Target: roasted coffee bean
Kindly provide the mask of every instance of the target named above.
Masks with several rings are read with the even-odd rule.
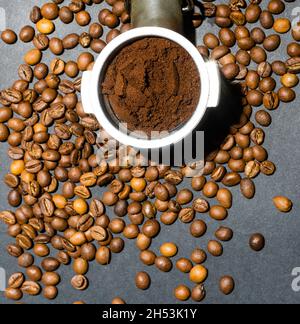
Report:
[[[167,272],[171,271],[172,267],[173,267],[172,263],[170,259],[164,256],[158,256],[160,257],[156,257],[155,262],[156,267],[161,271],[163,272]]]
[[[154,219],[150,219],[152,220],[147,220],[144,224],[142,228],[142,233],[146,235],[147,237],[151,238],[156,237],[160,230],[160,226],[159,222]]]
[[[32,246],[32,241],[27,235],[21,234],[17,236],[16,239],[17,244],[23,249],[26,250],[30,250]]]
[[[8,280],[8,287],[10,288],[17,289],[21,287],[25,280],[25,277],[23,273],[19,272],[20,273],[16,273],[12,274]]]
[[[27,253],[25,253],[21,255],[18,258],[18,264],[20,267],[27,268],[31,266],[34,262],[34,258],[31,254]]]
[[[16,224],[16,218],[14,214],[12,212],[8,211],[2,211],[0,214],[0,220],[6,224],[8,225],[12,225]]]
[[[212,240],[208,242],[207,250],[212,256],[217,257],[221,256],[223,253],[223,249],[222,245],[218,241]]]
[[[22,100],[22,96],[21,92],[17,90],[7,89],[1,91],[1,97],[5,100],[10,103],[18,103]]]
[[[200,265],[197,265],[193,267],[190,272],[190,279],[192,282],[199,283],[203,283],[206,279],[208,275],[208,271],[207,270],[204,266]]]
[[[270,110],[273,110],[278,108],[279,104],[279,95],[274,92],[270,91],[270,92],[265,93],[263,99],[263,103],[266,108]]]
[[[60,265],[59,261],[55,258],[51,257],[47,257],[46,259],[45,257],[41,263],[42,268],[46,271],[48,272],[52,272],[57,270],[58,269]]]
[[[290,59],[286,61],[286,67],[289,73],[293,73],[296,74],[300,73],[300,59],[299,57],[295,57]]]
[[[100,200],[95,199],[91,202],[90,209],[90,214],[94,217],[99,217],[104,214],[105,208],[103,204]]]
[[[254,197],[255,193],[255,186],[252,180],[250,179],[243,179],[240,184],[241,193],[242,193],[244,197],[248,199],[252,199]]]
[[[188,223],[192,222],[195,217],[195,212],[193,208],[185,208],[180,211],[178,216],[180,220],[184,223]]]
[[[233,232],[230,228],[226,227],[220,227],[215,233],[216,238],[221,241],[225,241],[226,242],[231,240],[233,236]]]
[[[177,254],[178,250],[177,246],[173,243],[163,243],[160,248],[160,252],[163,256],[168,257],[173,257]]]
[[[226,209],[222,206],[212,206],[209,212],[210,215],[213,219],[218,220],[220,221],[226,219],[228,214]]]
[[[273,202],[276,208],[281,212],[287,213],[291,211],[293,206],[293,204],[291,200],[284,196],[278,196],[273,198]]]
[[[220,280],[219,284],[219,288],[222,293],[226,295],[230,295],[233,291],[235,287],[235,283],[233,278],[229,276],[223,276]]]
[[[269,161],[263,161],[260,166],[261,172],[264,174],[269,176],[274,174],[276,170],[276,167],[273,162]]]
[[[252,250],[259,252],[264,249],[265,245],[265,239],[263,235],[259,234],[254,234],[250,237],[249,244]]]
[[[252,3],[246,8],[245,15],[246,19],[248,23],[254,23],[258,21],[260,17],[262,10],[258,4]]]
[[[161,222],[166,225],[171,225],[176,222],[176,221],[178,218],[178,213],[174,212],[166,212],[161,215]]]
[[[205,234],[207,230],[207,226],[205,222],[201,220],[194,220],[190,227],[190,232],[192,236],[197,237],[201,237]]]
[[[12,30],[11,29],[7,29],[5,30],[1,33],[1,37],[2,41],[6,43],[7,44],[13,44],[17,41],[17,37],[16,33]]]
[[[264,46],[265,50],[272,52],[270,51],[275,51],[280,45],[281,44],[281,40],[280,36],[276,34],[273,34],[266,37],[263,43],[263,48]]]
[[[42,17],[40,8],[38,6],[34,6],[31,11],[30,14],[30,19],[34,24],[38,22]]]
[[[111,253],[108,247],[103,246],[99,248],[96,253],[96,260],[99,264],[104,265],[108,265],[110,262],[111,257]]]
[[[196,302],[201,302],[206,296],[206,291],[204,285],[201,284],[196,286],[192,289],[191,298]]]
[[[190,289],[186,286],[184,285],[180,285],[176,287],[174,291],[174,295],[177,299],[181,301],[185,301],[189,299],[191,295]]]
[[[193,199],[193,194],[190,190],[186,189],[182,189],[177,195],[177,202],[181,205],[185,205],[190,203]]]
[[[149,275],[145,272],[140,272],[136,274],[135,281],[136,286],[138,289],[145,290],[149,288],[151,283],[151,279]]]
[[[270,126],[272,122],[272,118],[270,114],[267,112],[263,110],[259,110],[256,114],[255,117],[257,122],[262,126],[266,127]]]
[[[100,242],[103,241],[105,241],[107,238],[107,232],[103,227],[99,226],[95,226],[91,228],[91,234],[92,238]]]
[[[7,245],[6,249],[9,255],[10,255],[17,258],[21,256],[23,252],[23,249],[19,246],[14,244],[10,244],[8,245]]]
[[[83,290],[87,289],[89,282],[88,284],[88,280],[85,276],[81,275],[77,275],[73,277],[71,281],[71,285],[72,285],[74,289],[79,290]]]
[[[191,270],[193,266],[192,262],[189,260],[185,258],[183,258],[179,259],[176,263],[176,268],[180,271],[184,273],[189,273]]]
[[[11,288],[7,288],[5,291],[5,297],[9,299],[14,300],[16,301],[21,299],[23,296],[23,294],[21,290],[19,289]]]
[[[193,204],[193,208],[196,212],[201,213],[206,213],[209,209],[209,204],[205,199],[201,198],[198,198],[194,200]]]

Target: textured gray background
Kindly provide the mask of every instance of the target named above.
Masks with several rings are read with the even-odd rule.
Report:
[[[224,245],[224,255],[220,258],[209,257],[207,264],[210,274],[206,283],[207,293],[206,303],[300,303],[300,293],[294,293],[291,287],[292,279],[291,272],[294,267],[300,266],[300,255],[299,180],[299,168],[300,152],[299,147],[300,127],[299,100],[291,104],[283,105],[276,111],[272,112],[273,124],[267,131],[265,146],[269,151],[270,159],[276,163],[278,170],[272,178],[261,176],[255,180],[257,191],[255,199],[248,201],[241,197],[238,188],[234,189],[234,205],[228,218],[224,223],[234,229],[235,235],[232,241]],[[95,263],[91,263],[91,269],[87,276],[90,280],[90,288],[84,293],[74,291],[69,283],[73,271],[68,266],[60,269],[63,280],[59,287],[59,295],[55,303],[71,303],[77,300],[83,300],[89,303],[110,303],[113,297],[120,296],[128,303],[177,303],[172,293],[175,286],[182,283],[190,285],[187,275],[179,273],[176,269],[167,274],[158,272],[154,267],[146,268],[138,261],[138,252],[133,242],[127,240],[125,250],[122,254],[113,256],[112,263],[107,267],[101,267]],[[213,238],[213,234],[219,225],[204,216],[209,226],[208,234],[203,239],[196,239],[189,236],[188,227],[179,222],[171,227],[163,227],[161,234],[153,243],[152,249],[157,252],[161,243],[168,241],[175,241],[179,247],[179,254],[174,260],[180,257],[188,257],[193,249],[197,246],[205,248],[208,240]],[[1,65],[0,70],[0,80],[1,88],[8,87],[17,77],[17,65],[21,63],[24,52],[30,48],[30,44],[18,43],[14,46],[8,46],[0,42]],[[39,0],[0,0],[0,6],[6,10],[7,26],[17,31],[25,24],[29,24],[28,13],[33,5],[42,5],[45,1]],[[7,275],[20,270],[15,261],[5,253],[5,245],[12,241],[5,233],[5,226],[0,224],[0,266],[7,271]],[[285,215],[276,211],[272,203],[272,198],[279,194],[285,194],[294,201],[294,208],[292,213]],[[232,275],[236,281],[236,291],[230,296],[222,296],[218,290],[219,277],[226,274]],[[251,251],[248,246],[249,234],[260,231],[265,235],[267,243],[265,250],[258,254]],[[135,289],[134,280],[136,271],[147,270],[152,278],[151,288],[145,292]],[[6,154],[7,144],[0,144],[0,170],[2,179],[9,167],[9,161]],[[68,26],[57,24],[57,34],[61,37],[69,32],[79,32],[79,28],[74,23]],[[7,189],[3,184],[0,188],[0,210],[8,208],[6,197]],[[207,20],[200,29],[197,42],[201,43],[203,33],[215,28]],[[280,50],[269,56],[269,60],[286,58],[285,45]],[[24,298],[25,303],[50,303],[41,296],[33,298]],[[287,4],[285,15],[293,19],[292,9],[296,7],[295,3]],[[64,59],[75,59],[80,48],[64,54]],[[98,8],[95,6],[88,9],[92,13],[95,21]],[[7,303],[1,291],[0,293],[0,303]],[[286,43],[290,36],[284,36]],[[94,194],[100,196],[100,190]]]

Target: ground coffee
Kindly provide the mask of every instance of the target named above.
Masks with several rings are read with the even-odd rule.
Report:
[[[171,131],[188,120],[192,115],[195,110],[199,100],[200,94],[200,80],[197,68],[192,58],[184,49],[174,42],[165,39],[152,37],[139,40],[126,47],[121,50],[108,67],[104,81],[102,85],[102,93],[107,96],[112,109],[118,120],[127,124],[129,130],[133,131],[140,130],[145,132],[149,135],[153,131]]]

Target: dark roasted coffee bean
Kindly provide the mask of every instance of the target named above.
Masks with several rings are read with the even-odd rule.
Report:
[[[249,244],[252,250],[258,252],[264,249],[265,245],[265,239],[263,235],[259,234],[254,234],[250,237]]]

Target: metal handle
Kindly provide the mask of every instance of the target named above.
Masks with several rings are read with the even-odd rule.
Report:
[[[162,27],[166,28],[182,33],[183,29],[183,18],[182,14],[189,12],[194,9],[194,5],[193,0],[126,0],[126,6],[127,10],[131,15],[131,19],[133,27],[142,27],[149,26]]]
[[[186,2],[186,6],[182,8],[182,10],[184,13],[188,13],[194,10],[194,1],[192,0],[183,0]]]

